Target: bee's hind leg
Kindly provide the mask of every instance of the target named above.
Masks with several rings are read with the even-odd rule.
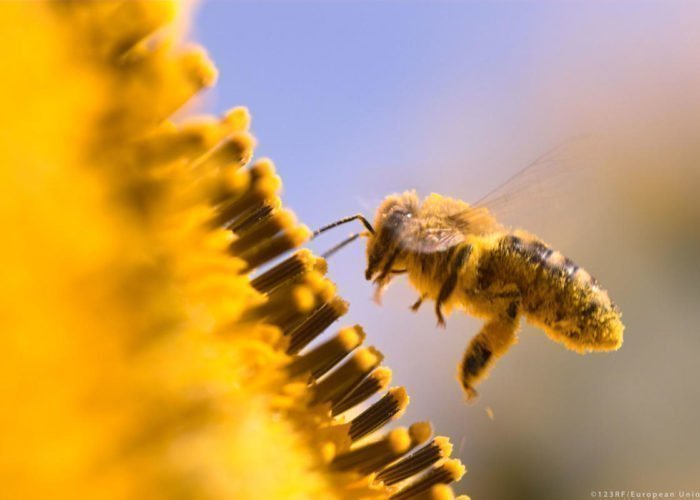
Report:
[[[520,294],[515,290],[493,296],[494,316],[485,323],[480,331],[471,341],[465,352],[463,359],[459,366],[459,380],[466,394],[468,400],[472,400],[478,395],[474,388],[475,384],[486,377],[491,366],[497,357],[503,355],[516,340],[516,335],[520,321],[521,303]]]

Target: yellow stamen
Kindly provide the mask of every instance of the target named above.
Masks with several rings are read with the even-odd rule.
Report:
[[[351,421],[349,432],[350,437],[353,442],[358,440],[384,425],[394,418],[398,418],[405,410],[409,402],[409,398],[404,387],[397,387],[389,390],[386,395],[366,410]]]
[[[362,474],[368,474],[382,468],[386,463],[390,463],[409,449],[411,441],[408,432],[405,428],[399,428],[390,432],[383,438],[375,442],[364,445],[337,456],[330,465],[340,471],[356,470]]]
[[[239,255],[239,257],[247,262],[247,266],[243,272],[247,272],[264,264],[278,257],[288,251],[300,245],[311,237],[312,233],[307,226],[302,225],[291,229],[262,243]]]
[[[324,259],[316,258],[308,249],[303,249],[298,251],[290,257],[271,268],[251,281],[251,285],[257,290],[262,293],[269,293],[287,282],[296,278],[313,269],[325,275],[325,269],[319,270],[316,263]]]
[[[232,242],[229,248],[232,253],[239,255],[251,250],[254,246],[275,235],[279,232],[290,230],[296,223],[296,219],[290,211],[286,210],[280,210],[263,217],[256,224],[250,225],[243,231],[237,231],[238,238]]]
[[[241,192],[234,189],[241,182],[236,182],[222,186],[222,192],[217,195],[216,201],[223,205],[219,207],[219,213],[216,220],[219,225],[226,225],[249,210],[263,204],[278,193],[281,188],[281,179],[275,174],[273,163],[268,160],[257,160],[247,172],[250,179],[245,191]],[[227,187],[230,191],[226,192]]]
[[[380,367],[375,370],[344,398],[337,404],[332,407],[332,413],[334,416],[343,413],[360,404],[379,392],[387,388],[391,380],[391,369],[384,367]]]
[[[454,492],[452,490],[448,485],[443,484],[439,484],[432,487],[427,491],[423,493],[417,495],[412,498],[415,500],[455,500]]]
[[[288,369],[291,376],[298,376],[308,372],[313,379],[320,378],[364,341],[365,333],[359,325],[353,327],[342,329],[336,336],[320,345],[314,349],[296,358],[290,365]]]
[[[411,437],[412,443],[412,448],[420,445],[424,443],[429,439],[433,432],[432,424],[429,422],[420,422],[412,424],[409,428],[409,432]]]
[[[212,170],[226,166],[228,169],[235,170],[243,166],[250,160],[255,144],[255,139],[248,132],[238,132],[222,142],[197,161],[195,166],[205,171]]]
[[[347,312],[348,308],[348,304],[340,298],[336,297],[331,302],[324,304],[315,310],[298,326],[288,333],[290,339],[290,343],[288,349],[288,354],[296,354],[313,340],[329,326]]]
[[[383,358],[382,354],[373,347],[360,349],[345,363],[322,379],[315,387],[315,395],[311,404],[326,403],[334,404],[341,400],[355,387],[375,368],[380,364]]]
[[[389,498],[393,500],[404,500],[412,498],[429,490],[434,486],[438,484],[448,484],[452,482],[460,480],[462,476],[466,473],[466,469],[458,459],[451,459],[445,461],[442,465],[433,469],[416,481]]]
[[[269,217],[271,214],[280,209],[282,204],[280,199],[274,196],[257,205],[250,207],[239,214],[234,220],[229,223],[226,227],[235,234],[241,232],[243,232]]]
[[[382,481],[389,486],[405,480],[419,473],[446,457],[449,457],[452,451],[452,447],[448,438],[442,437],[436,437],[433,441],[419,450],[402,460],[382,471],[377,477],[377,481]]]
[[[98,2],[37,2],[7,2],[0,20],[9,41],[1,47],[8,71],[2,81],[4,147],[0,148],[4,209],[0,215],[10,237],[0,248],[5,266],[2,301],[13,314],[2,316],[4,362],[0,384],[16,403],[6,419],[10,429],[0,439],[12,458],[2,486],[4,496],[15,498],[83,498],[98,495],[114,498],[386,498],[399,488],[376,480],[376,475],[430,438],[430,425],[422,422],[373,437],[369,435],[402,413],[409,401],[403,388],[386,389],[392,376],[376,349],[362,346],[366,335],[359,326],[340,330],[335,337],[313,348],[305,349],[349,309],[325,276],[327,262],[304,249],[279,263],[275,262],[310,236],[279,200],[281,182],[270,159],[248,164],[256,142],[248,131],[251,118],[243,107],[233,109],[220,118],[169,118],[196,92],[215,81],[216,71],[203,50],[181,43],[181,31],[164,25],[182,5],[175,0],[102,0]],[[350,422],[338,415],[378,395],[376,402]],[[51,293],[36,293],[38,283]],[[254,280],[247,273],[262,268]]]

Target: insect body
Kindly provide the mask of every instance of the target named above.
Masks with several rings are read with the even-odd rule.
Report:
[[[578,352],[617,350],[622,345],[623,327],[618,309],[591,275],[538,238],[526,232],[504,228],[483,207],[471,207],[466,203],[433,194],[421,202],[414,191],[386,197],[377,212],[374,229],[365,221],[368,230],[366,278],[375,281],[379,294],[397,273],[405,273],[421,296],[412,309],[417,310],[424,300],[433,299],[439,324],[444,325],[443,313],[458,308],[485,321],[481,330],[470,342],[459,368],[459,379],[469,399],[476,397],[475,384],[485,377],[489,368],[514,342],[522,316],[545,331],[549,337]]]

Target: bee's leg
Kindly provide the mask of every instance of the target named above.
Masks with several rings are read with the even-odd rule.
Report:
[[[439,292],[435,305],[435,314],[436,312],[438,326],[444,328],[446,324],[441,308],[443,304],[450,296],[453,292],[457,283],[457,273],[451,273],[447,280],[443,284]]]
[[[381,299],[384,292],[391,280],[392,268],[399,254],[399,250],[394,250],[389,256],[386,262],[382,268],[378,276],[372,281],[376,286],[373,300],[378,304],[381,304]]]
[[[495,295],[492,303],[495,307],[494,316],[486,322],[479,333],[473,338],[465,352],[463,359],[460,365],[460,381],[468,400],[474,399],[478,394],[474,388],[476,383],[486,377],[488,370],[498,356],[502,356],[516,340],[516,333],[520,323],[521,303],[520,294],[516,291]]]
[[[392,272],[392,268],[399,254],[399,250],[395,250],[395,251],[391,253],[377,278],[374,279],[375,283],[382,283],[386,281],[389,274],[393,274]]]
[[[425,299],[426,297],[427,299],[427,294],[421,294],[417,300],[410,308],[413,312],[417,312]]]
[[[447,301],[454,291],[457,284],[459,274],[471,253],[472,247],[469,245],[463,245],[458,249],[454,259],[450,264],[451,271],[448,277],[442,285],[436,300],[435,309],[438,325],[439,326],[444,328],[446,324],[442,311],[442,305]]]

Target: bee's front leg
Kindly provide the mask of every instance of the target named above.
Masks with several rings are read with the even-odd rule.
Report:
[[[417,312],[425,299],[427,298],[427,294],[421,294],[417,300],[414,304],[410,306],[410,308],[413,312]]]

